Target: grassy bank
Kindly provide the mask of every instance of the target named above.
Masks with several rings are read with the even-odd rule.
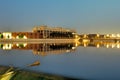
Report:
[[[74,80],[71,78],[69,78],[61,76],[49,74],[44,73],[40,73],[31,71],[23,70],[20,70],[15,72],[17,73],[10,79],[13,80]],[[6,72],[9,68],[10,67],[0,66],[0,75],[1,75]]]

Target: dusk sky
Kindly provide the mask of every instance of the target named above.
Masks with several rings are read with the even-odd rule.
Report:
[[[0,0],[0,31],[32,31],[33,26],[38,25],[44,25],[53,26],[58,26],[66,28],[76,29],[78,33],[120,33],[120,0]]]

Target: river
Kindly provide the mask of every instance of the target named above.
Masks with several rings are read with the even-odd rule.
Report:
[[[29,49],[28,48],[28,47],[23,49],[23,48],[18,47],[20,48],[15,47],[9,50],[5,50],[1,49],[0,52],[0,65],[11,66],[22,68],[35,71],[48,73],[60,75],[68,77],[71,77],[81,79],[101,80],[119,80],[120,78],[119,73],[120,75],[120,51],[119,44],[115,43],[113,44],[109,43],[109,45],[105,43],[105,44],[100,45],[99,48],[94,46],[95,45],[91,45],[83,46],[79,44],[79,46],[75,47],[73,46],[76,46],[72,44],[68,44],[60,46],[59,45],[55,46],[56,44],[50,44],[46,47],[44,43],[43,45],[41,44],[40,43],[39,48],[35,48],[35,45]],[[27,65],[32,63],[36,61],[40,61],[40,65],[39,66],[29,67],[31,68],[26,67]],[[45,48],[40,50],[40,45],[45,46]],[[36,49],[39,52],[35,52]],[[49,46],[49,49],[45,49],[48,48]],[[39,46],[37,45],[36,45],[37,47]],[[30,46],[29,44],[28,46]],[[34,48],[33,50],[32,48]],[[47,51],[44,51],[45,50]]]

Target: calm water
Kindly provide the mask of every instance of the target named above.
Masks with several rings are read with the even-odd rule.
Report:
[[[100,79],[109,80],[119,80],[120,78],[120,48],[110,48],[102,47],[98,48],[94,47],[86,47],[78,46],[74,51],[60,54],[54,54],[50,53],[46,55],[43,56],[39,55],[35,55],[32,50],[20,50],[16,49],[12,50],[0,50],[0,65],[11,65],[13,66],[22,68],[29,64],[33,63],[34,61],[39,60],[41,64],[38,66],[33,67],[29,68],[26,69],[28,69],[42,72],[55,74],[62,75],[68,77],[72,77],[80,79],[81,78],[85,79],[89,79],[102,80]]]

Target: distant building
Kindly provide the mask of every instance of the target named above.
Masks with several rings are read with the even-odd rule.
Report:
[[[78,36],[82,39],[101,39],[105,38],[105,35],[97,34],[82,34]]]
[[[45,38],[43,39],[52,38],[64,38],[62,39],[67,38],[75,38],[76,34],[76,31],[74,30],[67,29],[59,27],[55,27],[41,26],[35,26],[32,31],[33,32],[6,32],[0,33],[0,38],[5,39],[38,39]]]
[[[97,34],[89,34],[87,35],[89,39],[93,39],[97,37]]]
[[[33,28],[33,32],[36,33],[40,33],[41,34],[43,38],[75,38],[76,31],[74,30],[67,29],[60,27],[53,27],[41,26],[37,26]]]

